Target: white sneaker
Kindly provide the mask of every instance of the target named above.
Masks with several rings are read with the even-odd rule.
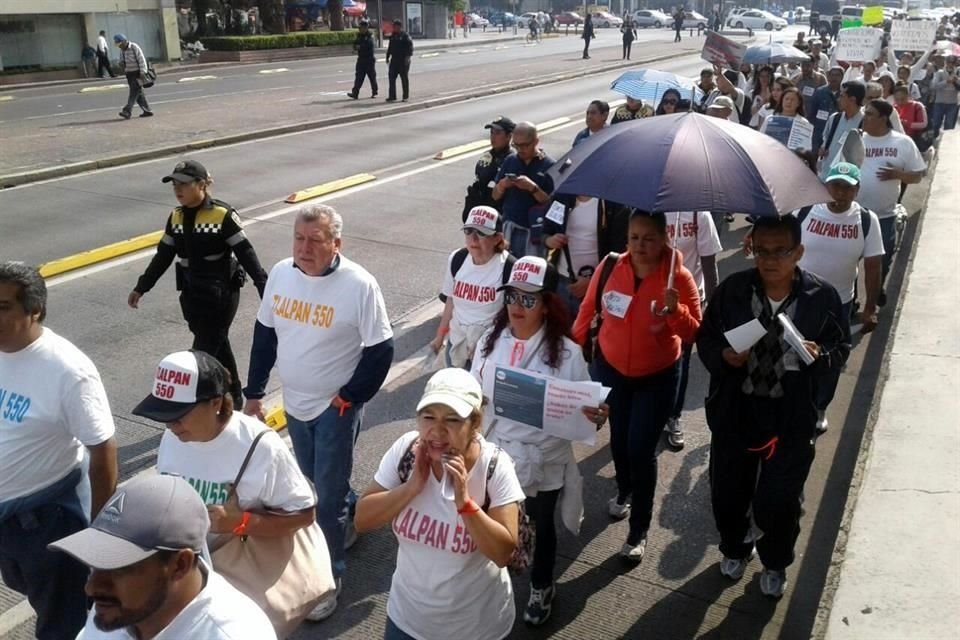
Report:
[[[336,589],[325,598],[306,616],[306,620],[313,622],[318,622],[323,621],[332,616],[337,607],[338,601],[338,597],[342,587],[342,581],[337,578],[336,585]]]
[[[647,540],[646,534],[644,534],[636,544],[631,544],[629,541],[625,542],[621,549],[620,554],[621,556],[630,561],[640,563],[644,557]]]
[[[771,598],[778,599],[783,596],[787,585],[787,579],[785,570],[771,570],[764,568],[761,574],[760,581],[761,592],[766,596]]]
[[[685,443],[681,420],[679,417],[669,419],[666,426],[667,440],[670,447],[676,450],[679,450],[684,448]]]
[[[731,558],[723,556],[720,565],[720,571],[723,576],[733,581],[737,581],[741,579],[745,572],[747,566],[754,556],[753,549],[746,558],[740,559]]]
[[[631,507],[630,502],[625,498],[622,503],[619,497],[614,497],[609,500],[608,505],[608,512],[611,517],[618,520],[622,520],[629,516]]]
[[[815,426],[817,435],[822,435],[828,431],[828,420],[826,416],[824,411],[818,411],[818,419]]]
[[[358,538],[358,533],[356,529],[352,518],[347,520],[345,527],[344,542],[344,550],[349,550],[356,542]]]

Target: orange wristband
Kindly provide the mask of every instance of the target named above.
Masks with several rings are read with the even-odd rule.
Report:
[[[347,410],[353,406],[351,402],[347,401],[338,395],[337,394],[336,399],[340,401],[339,416],[343,417]]]
[[[476,513],[480,511],[481,509],[473,499],[468,499],[464,504],[464,506],[460,509],[458,509],[458,514],[463,515],[471,515]]]
[[[250,512],[243,512],[242,517],[241,523],[233,529],[233,535],[238,536],[246,536],[246,529],[249,523],[251,515]]]

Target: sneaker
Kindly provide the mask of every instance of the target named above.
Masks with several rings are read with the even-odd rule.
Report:
[[[647,541],[646,534],[643,534],[636,542],[632,542],[630,535],[621,549],[620,554],[622,557],[630,561],[638,563],[642,561],[645,553],[645,548]]]
[[[120,113],[119,111],[119,116],[124,119],[130,119],[131,117],[131,113],[125,111],[121,111]]]
[[[787,584],[787,579],[785,570],[772,570],[764,568],[761,574],[760,581],[761,592],[766,596],[775,599],[781,598],[784,594]]]
[[[532,626],[542,626],[549,618],[552,611],[552,602],[556,593],[555,583],[548,587],[543,589],[536,589],[531,584],[529,599],[523,616],[524,622]]]
[[[683,449],[685,444],[681,421],[679,417],[669,419],[666,426],[667,436],[667,440],[670,447],[677,450]]]
[[[155,114],[151,111],[144,111],[138,116],[142,118],[151,117]]]
[[[630,503],[626,498],[614,497],[608,501],[608,512],[611,517],[618,520],[622,520],[628,516],[630,512]]]
[[[392,103],[392,102],[396,102],[396,98],[388,98],[390,97],[386,98],[385,102]]]
[[[731,558],[723,556],[720,565],[720,571],[723,576],[733,581],[737,581],[741,579],[745,572],[747,566],[753,558],[754,554],[752,548],[750,554],[745,558],[741,559]]]
[[[344,550],[349,550],[356,542],[358,538],[358,533],[353,522],[352,518],[349,518],[345,526],[344,543]]]
[[[347,92],[346,96],[352,99],[356,101],[359,97],[358,93],[351,92]]]
[[[825,414],[825,411],[818,411],[818,418],[816,424],[816,431],[818,435],[822,435],[828,431],[828,420]]]
[[[306,616],[306,620],[313,622],[318,622],[323,621],[332,616],[337,607],[338,601],[338,597],[342,587],[342,580],[336,579],[336,589],[325,598]]]
[[[402,102],[405,102],[403,103],[409,102],[409,98],[408,98],[404,97],[406,98],[402,98]]]

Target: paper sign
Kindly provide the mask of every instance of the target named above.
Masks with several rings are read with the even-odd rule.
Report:
[[[794,150],[808,151],[812,150],[813,125],[804,118],[775,115],[769,117],[764,121],[763,130],[766,134],[776,139],[789,149]]]
[[[842,29],[862,27],[863,23],[861,18],[848,18],[846,17],[842,19],[841,27]]]
[[[856,27],[858,28],[841,29],[838,36],[836,56],[837,61],[856,62],[875,61],[880,55],[883,30],[870,27]]]
[[[602,303],[607,312],[618,318],[624,318],[632,301],[632,297],[615,291],[609,291],[602,296]]]
[[[707,31],[703,48],[701,52],[701,58],[709,62],[725,68],[730,68],[739,69],[742,60],[746,51],[746,46],[724,37],[717,33],[711,31]]]
[[[758,319],[754,319],[749,322],[723,333],[731,348],[738,353],[743,353],[750,349],[756,343],[767,333],[767,329],[760,323]]]
[[[538,373],[499,365],[495,371],[492,389],[492,407],[496,417],[522,423],[559,438],[593,445],[596,441],[596,425],[588,420],[582,413],[583,407],[596,407],[605,400],[610,390],[599,383],[590,381],[578,382],[558,379]]]
[[[862,16],[862,21],[863,25],[871,26],[876,25],[882,25],[884,21],[883,6],[872,6],[864,8]]]
[[[907,51],[924,51],[928,49],[935,39],[938,23],[934,20],[894,20],[891,27],[890,38],[890,45],[894,50]]]
[[[799,332],[788,316],[781,312],[777,317],[784,329],[784,333],[783,337],[785,341],[807,365],[811,365],[815,360],[813,356],[807,350],[803,343],[805,339]]]
[[[548,210],[545,216],[547,219],[559,225],[563,225],[564,224],[566,208],[563,203],[555,201]]]

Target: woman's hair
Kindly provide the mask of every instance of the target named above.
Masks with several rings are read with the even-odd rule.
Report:
[[[892,76],[887,74],[884,74],[879,77],[877,81],[883,88],[884,92],[888,91],[892,94],[897,82]],[[889,82],[889,90],[885,82],[885,81]]]
[[[631,224],[634,220],[641,219],[648,220],[652,222],[659,233],[666,236],[667,229],[666,215],[662,212],[649,212],[639,209],[634,209],[630,216],[629,221]]]
[[[784,91],[787,89],[795,86],[791,80],[785,77],[777,77],[771,84],[771,90],[774,84],[779,85]],[[775,101],[772,90],[767,106],[772,109],[777,109],[778,105]]]
[[[901,82],[897,82],[893,90],[893,94],[900,92],[902,92],[906,94],[909,99],[911,97],[910,92],[910,88],[905,82],[899,81]]]
[[[769,84],[772,85],[774,81],[774,71],[772,67],[768,65],[764,65],[759,67],[754,75],[753,93],[755,97],[759,94],[761,90],[760,77],[765,73],[769,75],[770,80]]]
[[[663,105],[663,100],[669,95],[674,95],[678,104],[681,99],[680,92],[673,88],[665,90],[661,98],[660,104],[658,104],[655,114],[658,115],[665,115],[665,111]]]
[[[545,352],[541,358],[551,369],[559,369],[564,355],[564,338],[569,336],[570,319],[566,303],[556,293],[544,291],[540,293],[545,311],[544,320],[544,338],[543,345]],[[492,330],[485,341],[481,351],[482,357],[489,357],[493,350],[496,342],[509,323],[508,306],[504,305],[495,317]]]
[[[508,250],[509,246],[507,241],[505,235],[501,233],[498,241],[494,248],[494,253],[497,254]]]
[[[783,102],[787,95],[791,94],[797,96],[798,104],[796,115],[804,116],[804,103],[802,95],[797,87],[790,87],[784,89],[780,102],[775,108],[775,113],[782,113],[783,109]]]
[[[232,384],[232,377],[228,369],[222,366],[226,384],[225,385],[228,390],[221,398],[221,408],[217,415],[218,424],[223,427],[228,423],[231,418],[234,411],[234,402],[233,397],[229,390]]]

